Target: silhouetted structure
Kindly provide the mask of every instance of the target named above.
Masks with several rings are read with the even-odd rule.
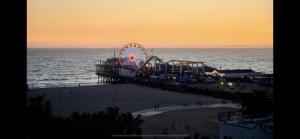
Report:
[[[243,115],[253,115],[266,114],[274,112],[274,107],[273,109],[274,102],[273,98],[268,98],[266,94],[266,91],[260,90],[253,90],[253,94],[249,96],[245,97],[245,95],[242,99],[242,110],[241,110]]]

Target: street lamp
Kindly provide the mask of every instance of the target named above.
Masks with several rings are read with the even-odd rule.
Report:
[[[233,84],[232,82],[228,82],[229,87],[232,88]]]

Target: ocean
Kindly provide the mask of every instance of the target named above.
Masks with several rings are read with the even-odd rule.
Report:
[[[95,65],[98,60],[104,60],[114,55],[114,51],[113,48],[87,48],[89,49],[75,48],[27,48],[27,83],[30,88],[41,88],[64,87],[69,87],[81,85],[97,85],[97,77],[95,74]],[[190,48],[186,49],[180,48],[154,48],[151,54],[162,58],[163,61],[167,61],[172,59],[183,60],[188,60],[203,61],[208,65],[223,69],[241,69],[250,68],[258,72],[273,73],[273,48],[226,48],[222,49],[216,48]],[[116,49],[116,56],[118,54],[119,49]],[[147,49],[149,55],[150,49]]]

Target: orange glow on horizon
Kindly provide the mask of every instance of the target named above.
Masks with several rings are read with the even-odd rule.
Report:
[[[185,0],[102,0],[28,0],[28,8],[27,39],[29,48],[39,47],[46,48],[53,48],[76,47],[81,48],[114,47],[120,47],[130,42],[137,42],[148,48],[164,47],[219,48],[256,48],[273,47],[273,0],[267,0]]]

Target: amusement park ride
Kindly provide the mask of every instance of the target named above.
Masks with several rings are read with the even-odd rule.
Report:
[[[268,90],[273,83],[273,77],[263,73],[254,71],[250,69],[221,70],[205,65],[204,62],[198,61],[174,60],[164,61],[160,58],[152,54],[148,55],[146,49],[142,45],[135,43],[128,43],[121,48],[117,57],[114,50],[114,56],[96,64],[96,74],[98,77],[98,82],[106,82],[110,83],[129,82],[152,84],[169,85],[174,85],[175,88],[181,85],[185,86],[191,84],[201,88],[212,89],[219,93],[218,89],[222,89],[226,91],[231,90],[237,86],[236,84],[242,84],[240,90],[248,91],[246,90],[253,90],[253,84],[257,84],[258,90],[262,84]],[[250,89],[244,89],[246,85]],[[235,85],[233,86],[233,81]]]
[[[187,75],[196,75],[194,74],[200,75],[204,73],[204,62],[198,61],[190,61],[174,60],[170,60],[166,62],[162,61],[159,57],[152,55],[148,56],[146,49],[141,45],[137,43],[128,43],[121,48],[119,52],[119,56],[117,57],[107,58],[106,61],[100,62],[96,65],[96,75],[100,76],[116,78],[128,78],[145,77],[156,76],[154,77],[165,76],[172,76],[172,78],[181,77]]]

